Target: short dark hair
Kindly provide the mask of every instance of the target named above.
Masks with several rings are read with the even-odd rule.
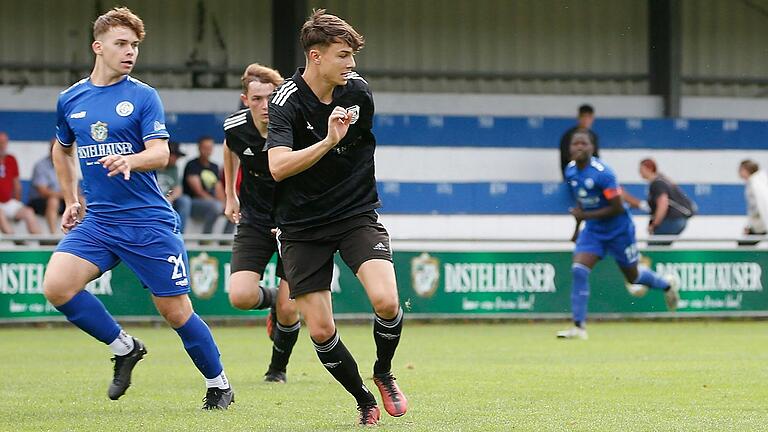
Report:
[[[308,53],[311,48],[319,45],[324,48],[334,43],[341,42],[345,42],[351,47],[354,52],[359,52],[365,45],[364,37],[357,32],[353,27],[343,20],[335,15],[327,14],[325,9],[315,9],[312,14],[302,26],[300,34],[300,40],[305,53]]]
[[[640,165],[648,169],[652,172],[657,172],[657,165],[656,163],[653,159],[649,158],[645,158],[647,159],[643,159],[640,163]]]
[[[745,170],[751,174],[749,175],[753,174],[759,170],[759,165],[754,161],[750,159],[745,159],[747,160],[743,160],[740,164],[740,168]]]
[[[579,116],[586,114],[594,115],[594,109],[590,104],[581,104],[583,105],[579,106],[578,111]]]

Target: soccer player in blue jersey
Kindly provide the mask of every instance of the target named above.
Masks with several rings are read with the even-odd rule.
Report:
[[[129,76],[138,56],[138,48],[145,35],[143,21],[127,8],[116,8],[95,19],[93,28],[95,64],[91,74],[60,94],[57,109],[57,143],[53,150],[53,158],[66,206],[61,227],[66,234],[49,261],[44,280],[45,297],[76,326],[108,346],[114,354],[114,376],[108,390],[109,398],[115,400],[121,397],[130,385],[133,368],[147,353],[144,343],[124,332],[96,297],[84,289],[86,284],[122,261],[134,272],[149,291],[158,310],[179,335],[188,354],[205,378],[207,389],[203,409],[226,409],[235,399],[223,369],[218,349],[208,327],[193,310],[188,295],[189,287],[187,254],[179,230],[179,219],[159,189],[154,170],[167,165],[169,153],[163,108],[156,90]],[[83,189],[88,203],[87,216],[78,200],[76,156],[83,176]]]
[[[567,166],[565,172],[566,180],[578,205],[570,211],[577,222],[577,230],[582,221],[586,221],[584,231],[574,233],[575,246],[572,269],[572,289],[571,298],[574,327],[557,333],[558,338],[572,339],[587,339],[586,321],[589,292],[589,275],[592,269],[607,253],[614,258],[628,283],[646,285],[649,289],[663,291],[668,310],[675,310],[679,301],[678,282],[673,276],[662,276],[645,267],[639,267],[634,225],[622,197],[622,190],[612,169],[599,159],[593,156],[594,145],[587,130],[580,130],[573,134],[570,145],[572,160]]]

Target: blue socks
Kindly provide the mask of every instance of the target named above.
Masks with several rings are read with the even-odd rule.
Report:
[[[586,320],[590,288],[589,285],[589,275],[591,271],[587,266],[575,262],[572,266],[572,289],[571,296],[573,320],[577,326],[582,327]]]
[[[182,340],[185,349],[195,365],[207,379],[214,379],[223,373],[223,367],[220,360],[220,353],[214,341],[209,328],[196,313],[193,313],[185,324],[175,330]]]
[[[117,338],[121,331],[120,327],[114,319],[107,311],[102,303],[92,294],[83,289],[66,303],[56,307],[69,321],[87,333],[105,344],[110,344]]]
[[[669,287],[669,283],[663,278],[658,274],[645,267],[638,267],[638,278],[632,283],[646,285],[651,289],[658,290],[664,290]]]

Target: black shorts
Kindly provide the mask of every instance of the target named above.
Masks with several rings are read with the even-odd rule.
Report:
[[[28,204],[34,211],[37,215],[45,215],[47,204],[47,199],[40,197],[34,198],[29,201]],[[59,215],[63,214],[65,207],[64,199],[60,199],[59,207],[58,212]]]
[[[273,256],[277,251],[277,242],[270,228],[246,222],[238,224],[233,246],[231,261],[231,273],[242,271],[253,271],[263,276],[266,266]],[[276,273],[278,277],[285,278],[282,261],[278,255]]]
[[[356,274],[362,264],[371,259],[382,259],[392,262],[392,255],[389,234],[383,225],[378,222],[378,216],[374,211],[319,227],[305,229],[297,232],[279,232],[277,239],[286,275],[290,288],[290,297],[292,298],[312,292],[330,290],[333,275],[334,253],[338,250],[342,259],[352,271]]]

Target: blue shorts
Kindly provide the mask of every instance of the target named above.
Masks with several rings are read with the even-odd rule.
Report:
[[[623,268],[631,267],[638,262],[639,256],[636,244],[634,224],[630,224],[623,230],[617,233],[609,234],[598,233],[586,228],[579,234],[573,254],[583,253],[587,253],[599,256],[601,258],[605,257],[606,252],[613,257],[619,266]]]
[[[109,224],[86,217],[82,222],[66,235],[58,244],[55,252],[64,252],[77,256],[94,264],[103,273],[115,267],[122,261],[155,296],[166,297],[189,293],[189,280],[187,276],[188,258],[181,235],[169,227],[162,225],[130,226]]]

